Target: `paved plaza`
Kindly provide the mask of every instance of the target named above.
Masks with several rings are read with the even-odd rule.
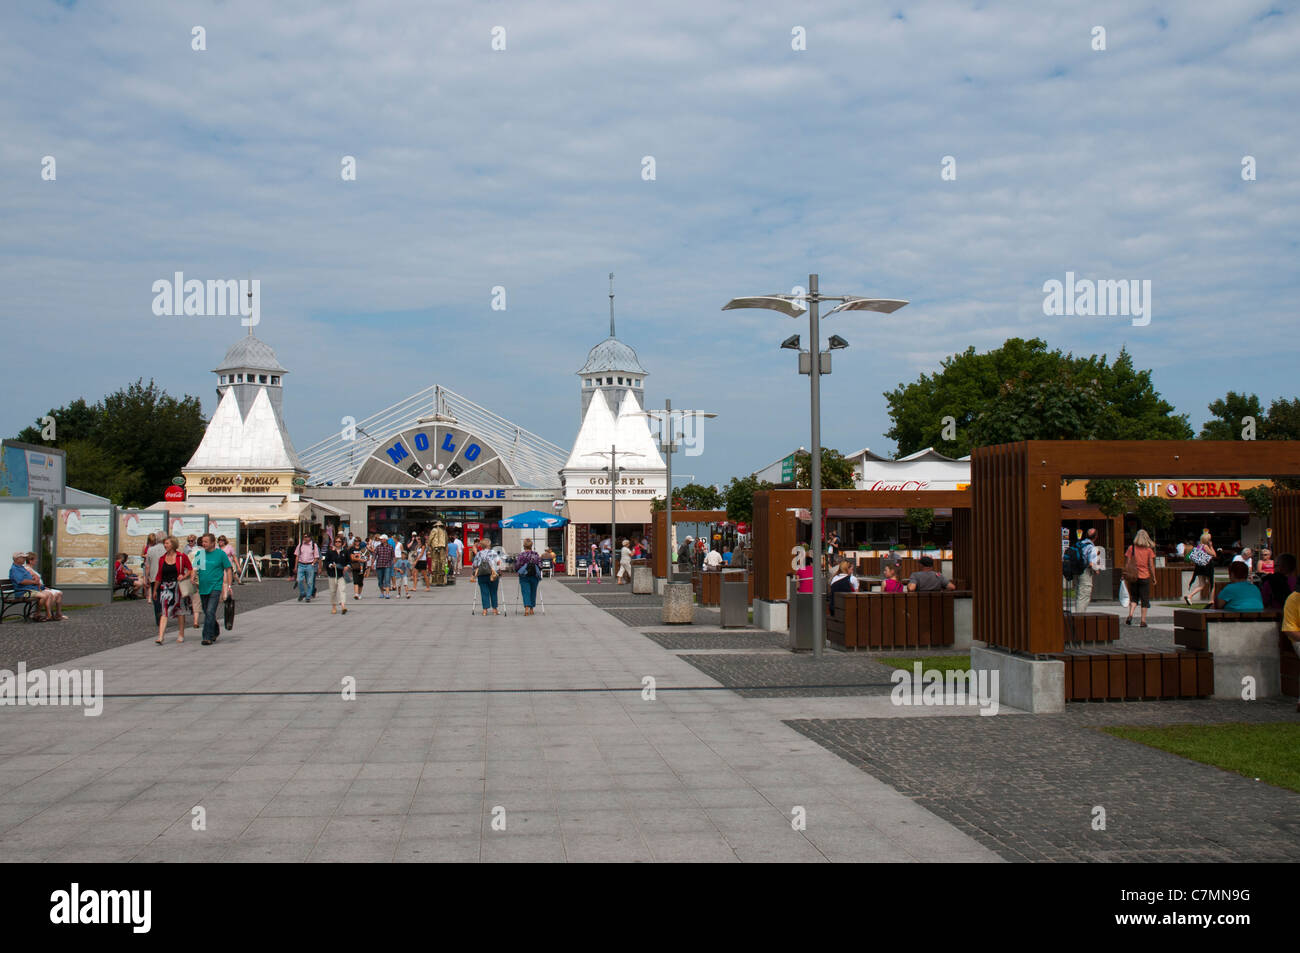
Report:
[[[71,623],[0,626],[5,664],[47,635],[46,665],[103,669],[107,698],[97,719],[74,708],[5,708],[0,716],[0,857],[13,861],[363,860],[368,861],[861,861],[1300,860],[1300,795],[1103,734],[1098,725],[1288,721],[1296,718],[1293,703],[1199,701],[1069,705],[1065,714],[1031,716],[1006,708],[990,719],[968,709],[892,706],[888,668],[876,654],[829,651],[822,660],[784,650],[784,634],[702,625],[674,628],[646,620],[657,598],[552,580],[542,583],[546,614],[517,615],[517,583],[502,582],[503,618],[470,614],[470,581],[403,600],[350,600],[348,616],[331,616],[327,598],[298,605],[284,580],[244,586],[237,626],[215,645],[151,643],[147,603],[127,603],[76,612]],[[1149,630],[1121,628],[1126,643],[1160,646],[1172,641],[1171,611],[1156,609]],[[1096,805],[1107,810],[1107,830],[1091,827]],[[795,807],[806,812],[806,830],[792,827]],[[356,699],[344,700],[344,679],[355,679]],[[654,700],[642,697],[646,676],[654,678]],[[206,829],[196,831],[194,808],[201,808]]]
[[[526,618],[513,612],[517,583],[506,577],[501,590],[511,615],[485,618],[470,613],[468,581],[407,600],[377,600],[372,587],[346,616],[331,616],[327,600],[278,602],[241,613],[234,629],[212,646],[136,641],[59,664],[103,670],[107,697],[101,717],[86,717],[76,708],[8,708],[0,718],[0,857],[13,861],[402,860],[675,861],[994,861],[1000,858],[973,838],[783,722],[794,717],[848,717],[862,712],[856,699],[744,699],[558,582],[542,583],[547,614]],[[98,614],[134,613],[146,638],[152,613],[146,603],[121,604],[79,613],[64,629],[95,626]],[[0,631],[33,637],[57,624],[23,628],[9,622]],[[343,679],[355,678],[356,700],[343,700]],[[806,812],[806,830],[793,829],[794,808]],[[646,676],[655,679],[655,699],[642,698]],[[492,828],[495,808],[504,809],[505,831]],[[206,830],[194,830],[195,807],[203,808]]]

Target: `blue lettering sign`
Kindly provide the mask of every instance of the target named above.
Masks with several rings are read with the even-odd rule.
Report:
[[[363,492],[363,497],[367,499],[376,498],[380,498],[380,491],[377,489],[365,489]]]
[[[385,450],[394,464],[398,464],[403,459],[409,455],[406,449],[399,442],[390,447]]]
[[[449,431],[445,436],[442,445],[443,450],[449,453],[455,453],[456,449],[454,442],[452,440],[452,436]]]
[[[399,497],[405,499],[410,498],[410,490],[406,489],[399,490]]]
[[[482,449],[477,443],[471,443],[465,448],[464,453],[465,459],[472,462],[480,455]]]
[[[422,432],[416,434],[414,441],[415,446],[417,450],[422,452],[427,450],[429,446],[428,436]]]
[[[470,498],[470,494],[469,490],[463,489],[459,491],[459,498],[463,499]]]
[[[472,498],[478,499],[482,499],[484,493],[480,490],[477,489],[472,491]]]

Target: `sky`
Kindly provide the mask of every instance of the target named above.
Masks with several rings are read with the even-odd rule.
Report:
[[[1300,150],[1300,13],[1294,3],[745,3],[550,3],[50,2],[0,6],[0,278],[0,325],[9,343],[0,429],[7,436],[78,396],[92,401],[141,377],[215,408],[215,366],[244,329],[236,316],[155,316],[153,283],[182,271],[187,279],[259,279],[262,322],[254,329],[286,365],[285,420],[299,450],[437,382],[569,450],[580,423],[579,367],[608,332],[608,272],[615,272],[617,332],[646,366],[647,403],[710,410],[701,455],[674,460],[675,476],[722,484],[810,443],[808,380],[779,342],[808,323],[766,311],[720,311],[731,297],[790,291],[818,272],[822,293],[908,299],[897,314],[842,313],[821,328],[849,340],[822,384],[824,446],[892,452],[884,392],[937,369],[943,356],[1035,335],[1073,354],[1130,354],[1198,430],[1210,401],[1230,390],[1294,398]],[[1078,279],[1151,281],[1150,318],[1044,314],[1044,282]],[[342,177],[344,156],[355,158],[355,180]]]

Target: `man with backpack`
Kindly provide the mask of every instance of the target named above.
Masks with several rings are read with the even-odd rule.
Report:
[[[1081,614],[1086,612],[1091,601],[1094,577],[1100,570],[1100,555],[1096,546],[1097,530],[1091,527],[1086,533],[1083,539],[1071,548],[1072,559],[1069,564],[1077,577],[1075,614]]]

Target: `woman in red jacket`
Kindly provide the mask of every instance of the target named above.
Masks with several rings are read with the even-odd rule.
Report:
[[[158,573],[155,581],[158,586],[158,597],[161,607],[157,644],[162,645],[169,617],[178,620],[178,643],[183,643],[186,619],[191,610],[188,597],[181,596],[180,583],[182,579],[190,580],[193,575],[193,567],[188,557],[178,550],[177,540],[172,536],[167,536],[164,540],[165,553],[160,559]]]

